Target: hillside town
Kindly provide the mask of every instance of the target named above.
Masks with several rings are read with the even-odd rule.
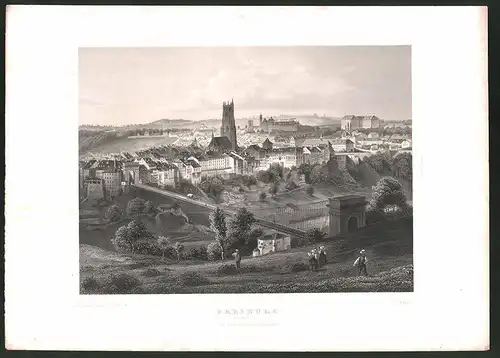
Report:
[[[225,178],[235,175],[253,175],[260,171],[269,169],[270,165],[277,164],[285,168],[299,167],[303,164],[324,164],[335,156],[340,168],[345,168],[347,161],[357,164],[362,159],[374,154],[386,152],[394,154],[407,152],[411,153],[412,144],[411,133],[411,124],[405,126],[407,133],[386,135],[381,134],[381,129],[391,128],[391,125],[380,126],[381,121],[375,116],[362,116],[346,115],[342,119],[340,128],[330,135],[318,134],[314,132],[298,135],[298,123],[293,120],[274,121],[272,117],[266,118],[260,115],[258,127],[254,128],[251,119],[245,129],[236,128],[234,117],[234,102],[223,103],[223,116],[220,128],[216,135],[215,130],[203,126],[198,130],[180,133],[174,143],[147,148],[136,152],[126,152],[103,154],[94,153],[81,156],[79,164],[79,177],[80,197],[89,200],[110,199],[128,191],[132,183],[152,184],[162,187],[177,187],[182,179],[196,186],[208,178],[219,176]],[[144,135],[150,135],[147,129]]]

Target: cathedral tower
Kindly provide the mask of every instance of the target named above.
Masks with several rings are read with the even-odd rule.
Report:
[[[237,149],[237,140],[235,120],[234,113],[234,104],[233,100],[229,103],[223,102],[223,112],[222,119],[221,132],[220,137],[227,137],[231,143],[232,149],[235,150]]]

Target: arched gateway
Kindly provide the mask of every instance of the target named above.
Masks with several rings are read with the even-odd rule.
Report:
[[[356,230],[366,225],[366,200],[364,196],[356,195],[347,195],[344,196],[329,198],[329,204],[326,205],[329,207],[329,236],[335,236],[339,234]]]

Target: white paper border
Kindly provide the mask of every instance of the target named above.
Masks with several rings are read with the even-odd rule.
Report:
[[[488,227],[488,180],[486,8],[474,7],[286,7],[183,7],[111,7],[9,6],[7,11],[6,70],[6,292],[6,347],[10,349],[66,350],[329,350],[340,351],[391,350],[468,350],[489,348]],[[313,45],[408,45],[412,45],[414,169],[414,242],[415,292],[410,294],[339,294],[195,295],[78,297],[77,124],[78,107],[77,95],[78,47],[118,46]],[[217,315],[217,308],[276,308],[277,313],[260,321],[253,318],[260,326],[223,326],[232,321]]]

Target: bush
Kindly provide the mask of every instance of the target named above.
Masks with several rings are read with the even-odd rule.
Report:
[[[293,248],[297,247],[301,247],[309,245],[310,243],[308,239],[304,237],[292,236],[291,239],[291,247]]]
[[[295,189],[299,187],[298,186],[293,180],[289,180],[286,185],[285,188],[286,190],[290,191]]]
[[[120,274],[116,275],[112,274],[109,276],[111,283],[112,287],[116,290],[114,291],[118,293],[123,293],[128,291],[140,285],[140,280],[136,277],[132,275],[128,274]]]
[[[286,273],[293,273],[307,271],[309,270],[309,266],[305,263],[295,263],[284,267],[284,270],[282,270]]]
[[[238,274],[238,271],[235,265],[231,264],[223,264],[218,267],[217,272],[218,275],[233,275]]]
[[[222,254],[220,246],[216,241],[214,241],[209,244],[208,245],[206,250],[207,254],[207,259],[211,261],[216,261],[220,259]]]
[[[311,195],[311,197],[314,193],[314,189],[313,186],[308,186],[306,190],[307,194]]]
[[[91,277],[87,277],[82,280],[81,287],[85,290],[95,290],[99,288],[100,286],[99,282],[92,276]]]
[[[323,240],[326,235],[326,234],[319,229],[317,228],[315,228],[308,231],[307,230],[306,236],[307,240],[312,243],[318,242]]]
[[[144,212],[145,206],[145,201],[138,197],[129,201],[127,205],[126,212],[128,216],[131,216],[140,214]]]
[[[105,214],[105,218],[110,222],[114,222],[120,220],[122,215],[122,212],[120,208],[116,205],[111,205],[113,206],[109,207]]]
[[[151,239],[144,239],[137,241],[135,244],[135,252],[138,253],[146,255],[162,256],[162,250],[156,241]],[[170,250],[165,250],[165,256],[168,257],[169,251]]]
[[[207,247],[208,246],[202,245],[199,250],[200,254],[200,259],[203,260],[208,260],[207,253]]]
[[[143,272],[142,275],[142,276],[149,277],[156,277],[161,275],[162,273],[157,269],[153,268],[149,268]]]
[[[196,272],[187,272],[182,274],[177,278],[177,280],[178,284],[186,286],[194,286],[205,285],[210,283],[210,281],[207,277]]]

